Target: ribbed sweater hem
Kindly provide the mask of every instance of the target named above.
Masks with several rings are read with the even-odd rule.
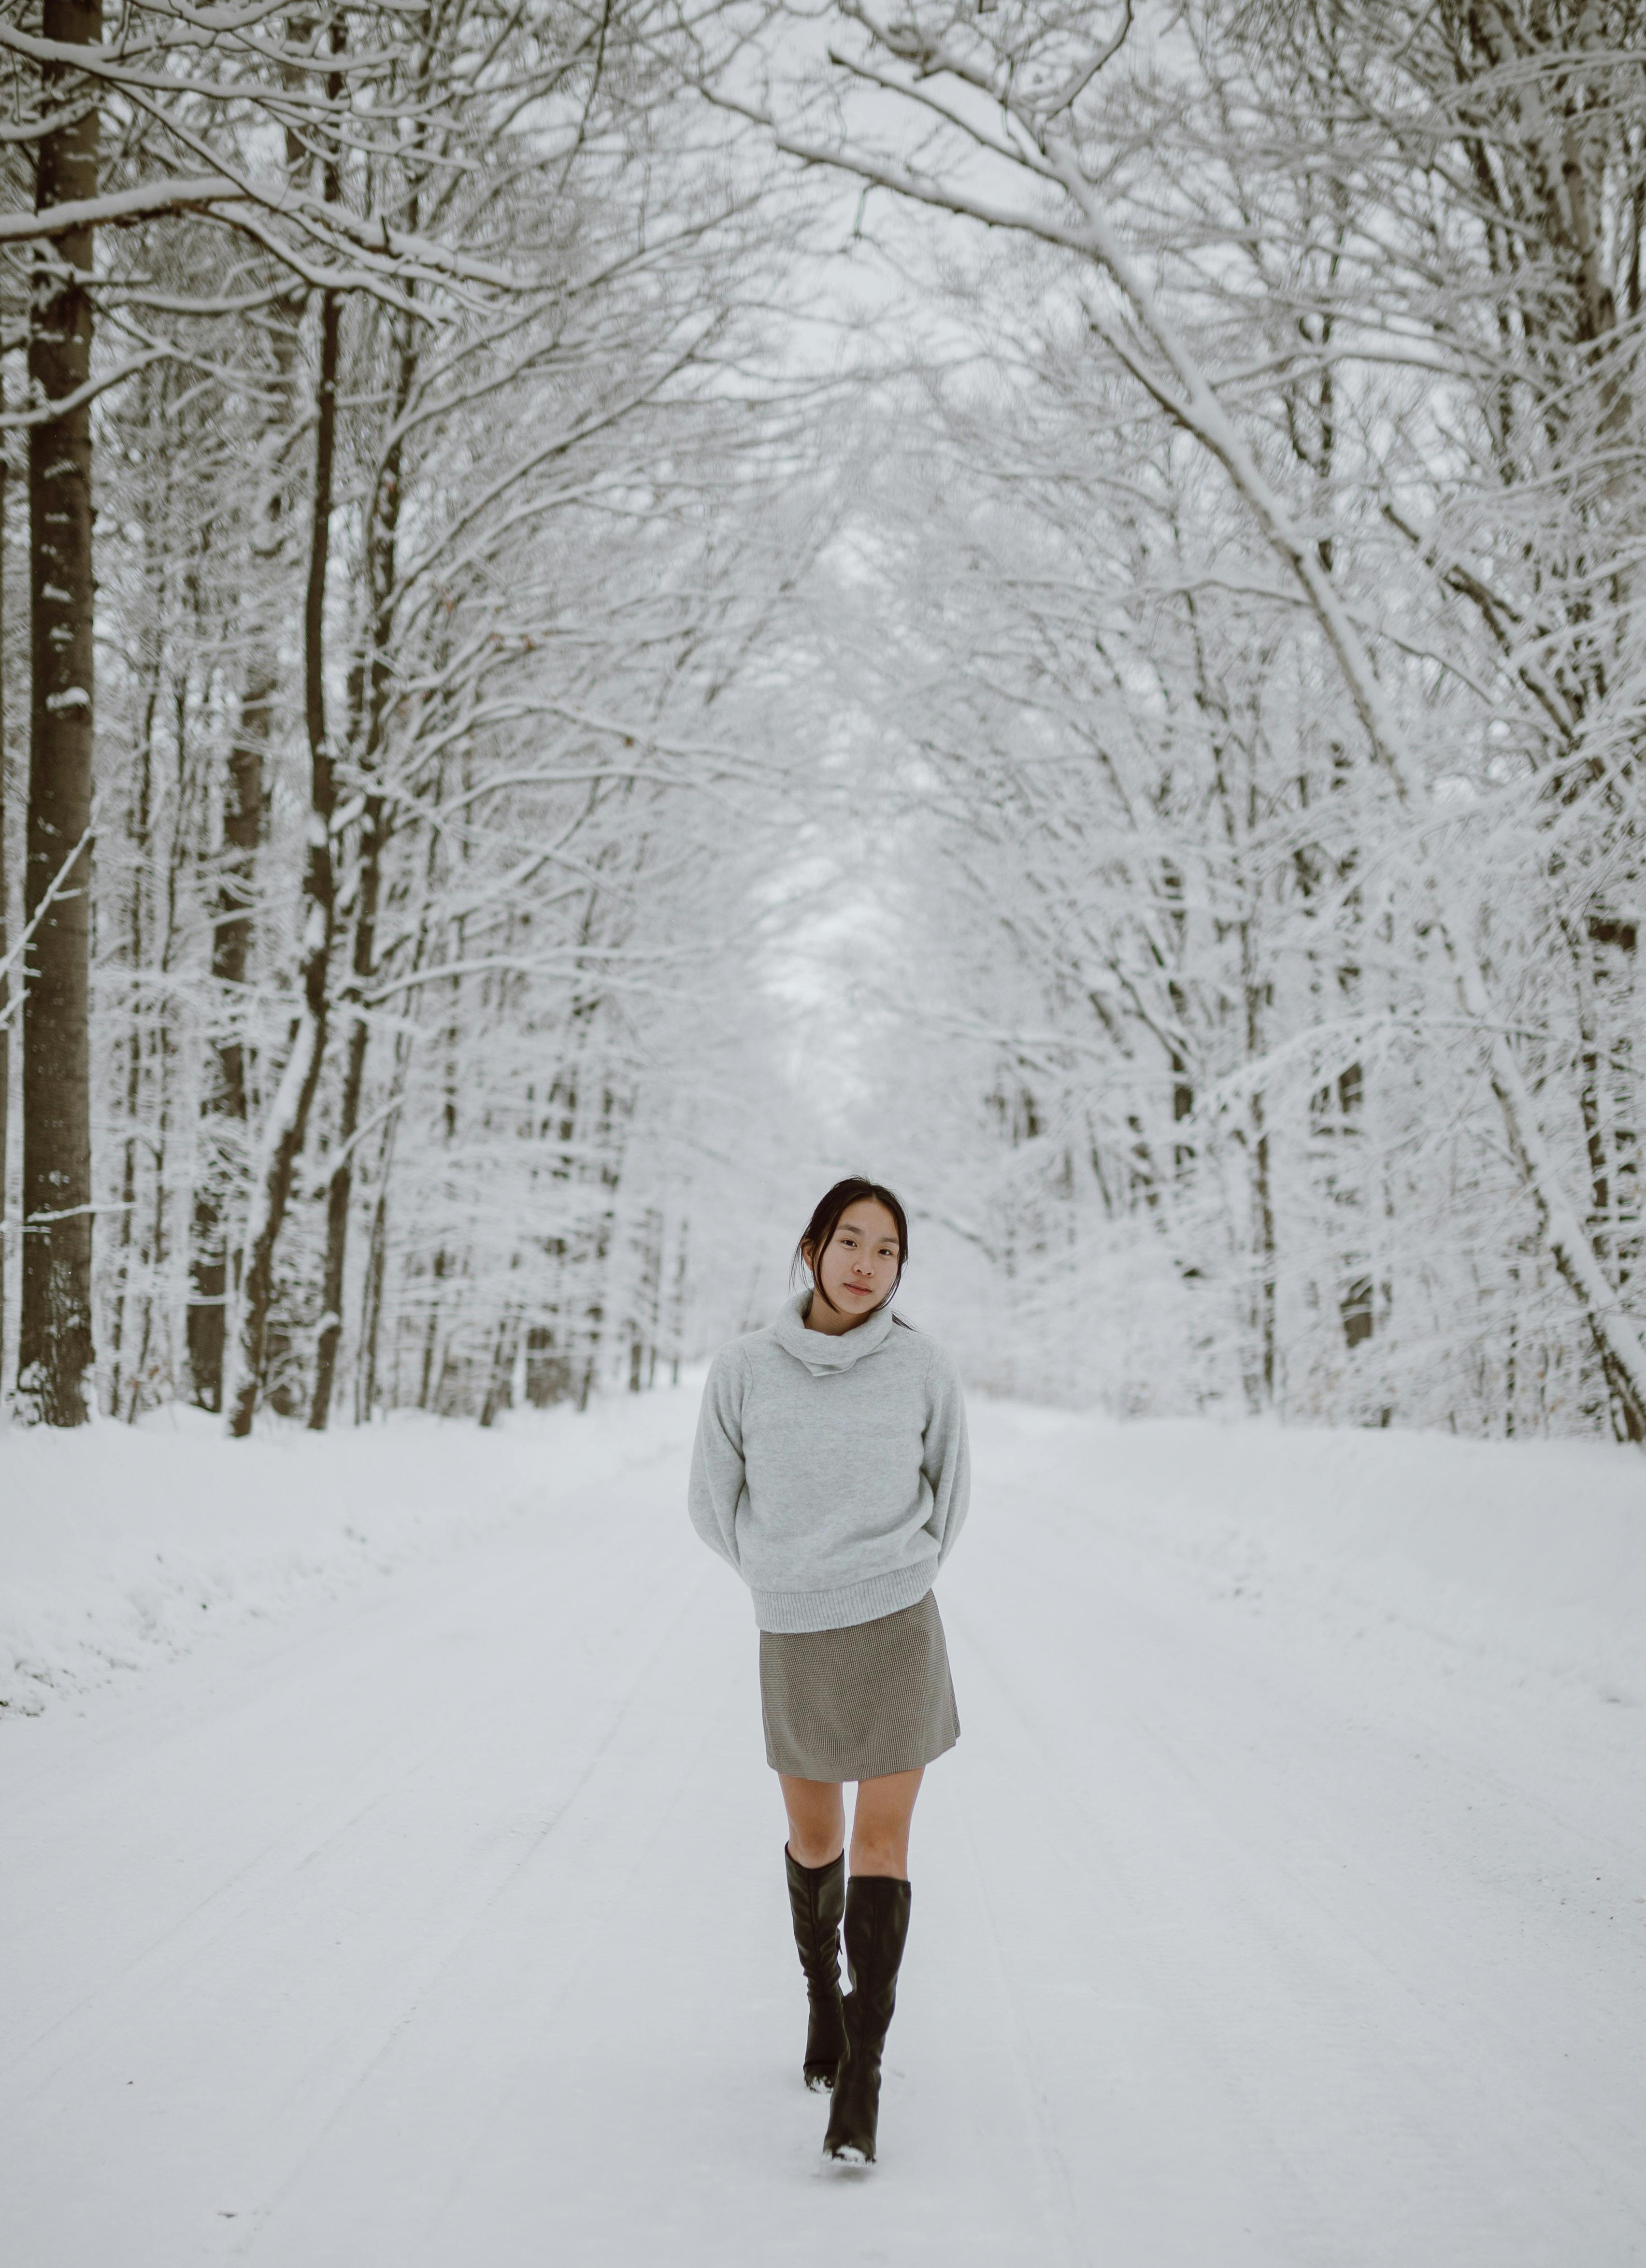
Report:
[[[849,1627],[872,1621],[918,1603],[932,1587],[939,1567],[936,1554],[914,1565],[836,1588],[803,1591],[779,1591],[750,1587],[757,1621],[761,1630],[784,1633],[803,1633]]]

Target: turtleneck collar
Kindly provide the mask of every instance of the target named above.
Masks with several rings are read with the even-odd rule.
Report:
[[[790,1297],[771,1328],[778,1344],[801,1361],[814,1376],[849,1369],[859,1360],[880,1350],[895,1327],[890,1308],[884,1306],[849,1330],[838,1335],[809,1330],[803,1319],[812,1296],[809,1288]]]

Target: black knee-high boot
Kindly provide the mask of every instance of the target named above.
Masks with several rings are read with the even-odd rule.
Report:
[[[801,1865],[786,1847],[786,1862],[796,1944],[807,1983],[809,2013],[803,2069],[807,2085],[813,2089],[832,2088],[845,2041],[839,1978],[839,1930],[845,1909],[846,1878],[844,1852],[827,1866],[812,1869]]]
[[[909,1923],[912,1891],[907,1881],[879,1876],[853,1875],[846,1890],[844,1938],[851,1989],[844,2002],[846,2048],[837,2079],[824,2144],[825,2155],[851,2163],[871,2163],[875,2158],[882,2052],[895,2007],[897,1982]]]

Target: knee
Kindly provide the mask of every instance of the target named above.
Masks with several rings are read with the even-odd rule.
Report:
[[[896,1879],[906,1879],[907,1854],[907,1837],[892,1833],[859,1832],[853,1835],[852,1852],[852,1870],[854,1874],[888,1876]]]
[[[841,1852],[843,1838],[839,1831],[823,1832],[797,1829],[791,1826],[787,1847],[791,1856],[802,1867],[816,1868],[830,1864]]]

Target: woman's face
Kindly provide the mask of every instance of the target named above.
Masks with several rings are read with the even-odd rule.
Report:
[[[816,1281],[840,1316],[837,1329],[874,1311],[889,1293],[898,1277],[899,1248],[896,1223],[889,1211],[875,1200],[867,1199],[851,1204],[841,1217],[823,1255],[808,1255]],[[814,1302],[813,1319],[818,1315],[817,1304]]]

